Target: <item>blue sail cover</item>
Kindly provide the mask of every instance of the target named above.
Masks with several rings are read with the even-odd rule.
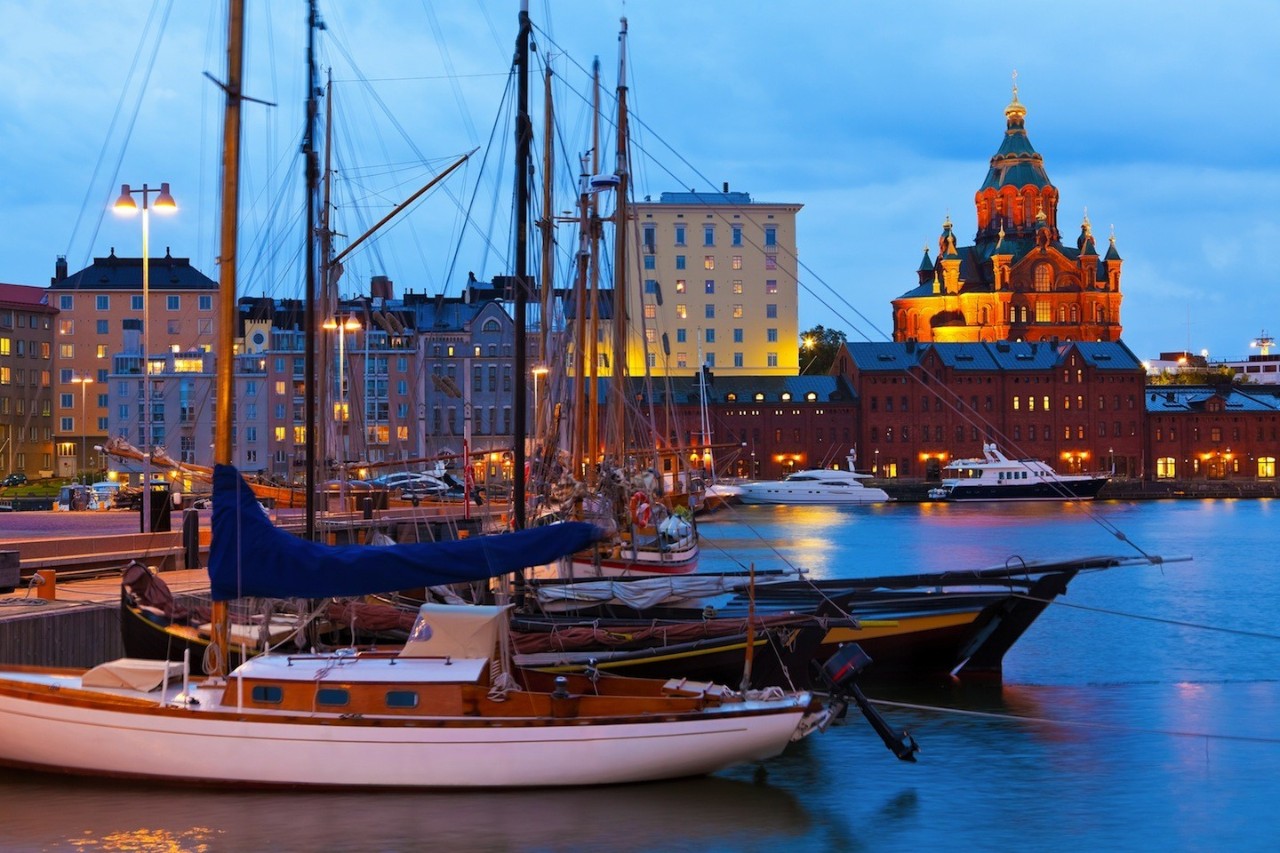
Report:
[[[333,546],[307,541],[277,528],[261,509],[249,485],[233,466],[217,465],[213,477],[213,518],[209,571],[213,600],[224,601],[246,596],[315,598],[362,595],[484,579],[542,564],[583,549],[600,538],[600,530],[591,524],[571,522],[516,532],[451,541],[380,546],[353,545]]]

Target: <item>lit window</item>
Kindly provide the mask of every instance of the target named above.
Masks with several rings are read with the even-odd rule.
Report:
[[[766,294],[777,294],[777,280],[770,279],[766,281]]]
[[[676,293],[686,293],[686,279],[677,279],[675,285]]]
[[[740,270],[743,268],[742,257],[741,255],[734,255],[732,258],[731,266],[733,270]]]
[[[715,257],[711,255],[706,255],[708,256],[704,256],[704,269],[709,270],[715,270]]]
[[[739,318],[743,317],[743,304],[734,304],[732,310],[732,316],[735,318]]]
[[[687,304],[676,304],[676,314],[677,318],[682,319],[687,319]]]
[[[743,294],[743,285],[742,280],[733,280],[732,285],[732,292],[735,294]]]

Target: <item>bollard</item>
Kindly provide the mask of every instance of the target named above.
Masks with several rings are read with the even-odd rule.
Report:
[[[56,571],[52,569],[42,569],[36,571],[35,575],[37,587],[37,594],[40,599],[52,601],[56,599]]]

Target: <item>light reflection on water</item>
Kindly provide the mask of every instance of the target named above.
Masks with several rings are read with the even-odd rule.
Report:
[[[1195,561],[1119,569],[1076,577],[1064,598],[1037,621],[1006,658],[1005,685],[917,685],[873,690],[892,726],[909,728],[922,747],[917,765],[896,762],[856,713],[844,724],[793,747],[765,768],[742,767],[709,779],[586,791],[462,794],[397,793],[353,794],[206,792],[57,779],[0,771],[0,848],[64,850],[409,850],[420,849],[528,851],[983,849],[1264,850],[1280,848],[1273,812],[1280,792],[1280,641],[1274,500],[1012,505],[896,505],[844,508],[743,507],[703,522],[703,569],[802,566],[818,577],[900,573],[1001,564],[1013,554],[1028,559],[1133,551],[1095,516],[1151,554],[1193,556]]]

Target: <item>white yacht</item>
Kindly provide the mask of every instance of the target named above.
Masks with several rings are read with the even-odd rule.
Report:
[[[1010,460],[993,443],[983,444],[983,458],[958,459],[948,464],[945,469],[951,475],[942,479],[940,486],[929,491],[929,497],[938,500],[964,501],[1027,500],[1092,500],[1111,477],[1105,472],[1074,474],[1059,474],[1043,461],[1031,459]]]
[[[863,485],[863,480],[870,479],[872,475],[854,472],[850,455],[850,470],[836,469],[812,469],[796,471],[779,481],[757,481],[745,482],[738,485],[738,499],[745,504],[800,504],[833,505],[862,504],[889,501],[889,496],[883,489]]]

